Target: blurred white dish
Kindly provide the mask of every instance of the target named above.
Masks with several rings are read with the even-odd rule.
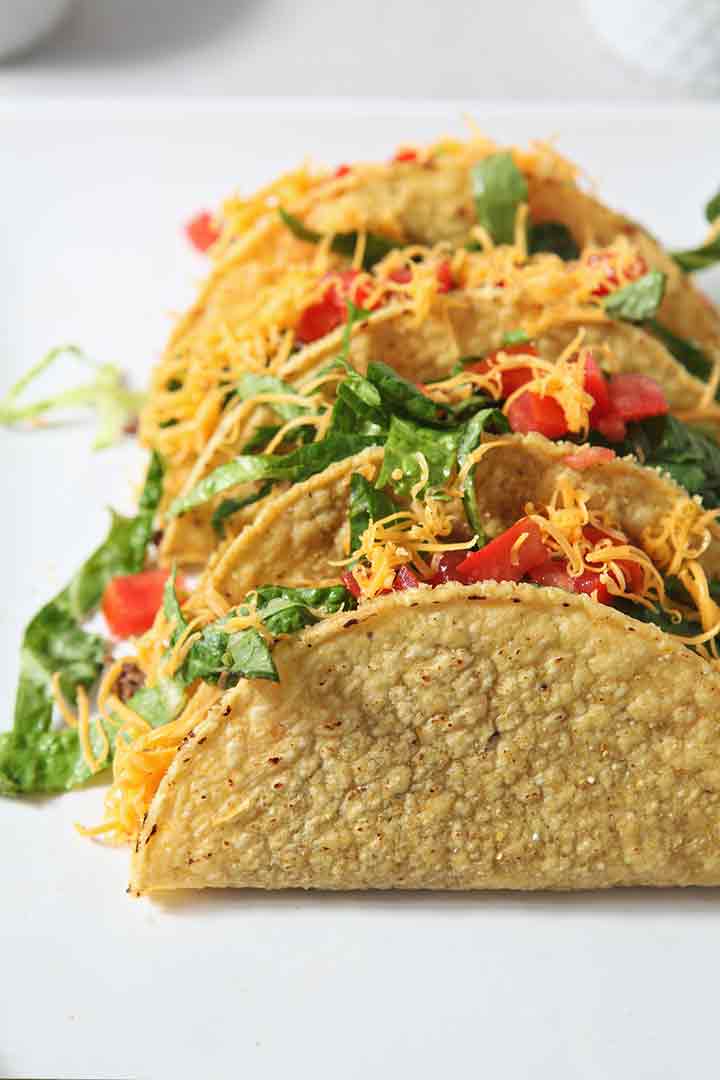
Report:
[[[705,93],[716,94],[720,89],[720,10],[716,0],[604,0],[584,0],[584,7],[596,31],[624,59],[650,75]]]
[[[28,48],[50,31],[69,10],[75,0],[0,0],[0,59]]]

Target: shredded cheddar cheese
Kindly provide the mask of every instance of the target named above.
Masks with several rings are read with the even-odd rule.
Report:
[[[397,569],[410,563],[423,579],[430,579],[434,572],[433,562],[425,557],[446,551],[467,550],[474,545],[476,538],[452,542],[443,539],[451,534],[454,520],[447,510],[447,502],[437,500],[430,491],[421,502],[417,496],[427,482],[429,474],[422,454],[417,455],[424,476],[413,486],[413,497],[410,507],[371,522],[362,535],[359,547],[346,559],[330,565],[345,566],[356,563],[352,571],[364,599],[369,599],[392,588]]]
[[[380,225],[356,223],[349,203],[345,228],[358,230],[357,243],[349,261],[331,252],[332,235],[327,234],[314,246],[294,236],[276,213],[281,206],[302,220],[315,211],[393,177],[397,170],[414,170],[434,165],[464,171],[500,148],[474,129],[469,140],[443,139],[426,148],[416,148],[416,161],[354,165],[340,176],[305,165],[248,197],[233,196],[222,208],[222,235],[212,249],[215,270],[193,310],[179,323],[163,359],[155,371],[150,398],[141,420],[141,438],[162,454],[171,470],[182,470],[198,459],[221,426],[225,433],[216,448],[221,455],[234,449],[239,430],[223,423],[227,389],[244,371],[280,374],[291,361],[295,330],[302,312],[328,289],[328,274],[347,265],[361,269],[369,229]],[[605,320],[600,298],[593,294],[605,271],[589,263],[564,264],[554,255],[527,256],[525,206],[517,216],[514,244],[499,247],[475,228],[484,250],[475,253],[441,244],[430,247],[406,243],[400,225],[388,211],[379,231],[396,238],[399,246],[369,272],[360,272],[352,290],[370,310],[394,305],[417,324],[426,318],[438,297],[437,268],[441,260],[450,263],[453,282],[459,291],[491,290],[505,309],[518,304],[527,332],[534,335],[562,322]],[[513,159],[527,177],[575,183],[580,172],[546,143],[536,142],[527,149],[512,149]],[[618,285],[623,284],[632,268],[632,245],[623,237],[616,252],[604,255],[618,270]]]
[[[90,833],[112,833],[119,842],[132,841],[136,837],[149,804],[179,747],[222,695],[222,690],[203,682],[176,720],[159,728],[138,732],[134,738],[131,731],[121,732],[117,737],[113,782],[105,801],[106,821]]]

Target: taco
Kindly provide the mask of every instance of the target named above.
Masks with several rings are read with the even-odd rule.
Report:
[[[633,885],[718,885],[720,856],[715,838],[720,820],[720,777],[713,763],[718,753],[719,674],[671,638],[584,597],[526,585],[488,583],[384,596],[355,613],[336,615],[275,649],[280,682],[242,681],[188,734],[150,806],[133,855],[131,888],[137,892],[188,887],[490,889],[570,889]]]
[[[289,356],[274,374],[240,374],[219,423],[192,465],[186,451],[185,481],[172,494],[183,498],[211,472],[252,448],[277,453],[276,447],[292,448],[298,436],[321,438],[339,378],[348,363],[363,374],[371,360],[383,360],[409,381],[430,383],[445,379],[461,367],[474,368],[490,355],[496,367],[498,352],[537,354],[545,363],[561,357],[578,335],[609,371],[651,375],[660,385],[672,411],[682,415],[698,411],[708,392],[704,384],[684,369],[654,336],[612,308],[617,292],[607,292],[603,274],[592,261],[562,262],[556,255],[531,256],[508,244],[482,254],[459,252],[451,260],[432,254],[418,262],[399,252],[388,256],[373,274],[360,277],[354,297],[374,309],[361,311],[351,304],[349,320],[343,327]],[[218,536],[241,527],[252,510],[234,516],[218,513],[218,502],[168,524],[160,557],[183,564],[204,561],[218,542]],[[638,268],[636,255],[623,243],[605,251],[603,266],[612,264],[621,293],[644,292],[643,280],[632,282]],[[251,506],[259,488],[249,487],[228,494],[237,512]],[[504,396],[502,385],[490,384],[494,399]],[[439,272],[447,266],[449,278]]]
[[[720,569],[720,546],[707,531],[712,517],[670,479],[600,448],[551,443],[539,435],[509,435],[483,442],[444,490],[431,487],[428,461],[409,490],[379,449],[368,450],[279,496],[229,548],[182,612],[185,628],[203,624],[202,609],[224,612],[196,636],[175,641],[191,695],[177,721],[139,736],[120,756],[108,803],[110,823],[135,841],[131,885],[136,891],[205,886],[352,888],[580,888],[630,884],[717,884],[720,864],[712,838],[720,817],[720,781],[709,764],[716,745],[720,683],[714,642],[720,623],[708,582]],[[218,633],[230,682],[245,662],[244,677],[232,689],[192,682]],[[463,473],[472,477],[483,544],[479,549],[460,502]],[[262,634],[267,653],[248,659],[247,634]],[[316,520],[322,521],[324,553],[312,540]]]
[[[720,883],[713,838],[718,824],[717,778],[712,767],[720,674],[720,448],[689,420],[716,421],[717,316],[648,235],[583,194],[571,167],[543,147],[509,153],[481,139],[400,154],[391,164],[284,178],[254,201],[228,206],[211,283],[178,330],[154,378],[142,434],[154,451],[137,516],[114,515],[106,540],[25,629],[14,728],[0,735],[0,793],[67,791],[113,763],[105,823],[86,832],[132,842],[132,888],[142,891],[190,886],[521,888]],[[115,654],[85,623],[100,605],[111,633],[134,642]],[[195,583],[158,562],[200,565]],[[684,267],[701,257],[692,252],[676,257]]]
[[[300,370],[306,358],[291,355],[298,347],[312,359],[314,342],[322,343],[345,320],[345,298],[358,302],[367,285],[357,279],[361,270],[372,270],[399,255],[411,259],[440,244],[437,260],[440,288],[454,287],[453,252],[492,244],[512,245],[521,233],[523,246],[532,252],[550,251],[565,259],[582,258],[595,272],[595,287],[601,295],[618,291],[634,277],[646,282],[637,299],[628,301],[633,320],[642,320],[694,376],[707,380],[713,371],[719,337],[717,314],[676,265],[643,230],[596,202],[576,185],[577,170],[542,143],[526,151],[503,152],[487,139],[477,138],[466,144],[446,140],[427,150],[404,151],[389,164],[344,167],[338,175],[300,171],[247,200],[230,200],[225,209],[226,228],[217,249],[217,267],[194,308],[180,323],[153,378],[153,390],[142,424],[143,439],[169,462],[165,499],[170,500],[197,480],[196,462],[223,418],[235,380],[244,373],[265,371]],[[212,537],[207,535],[199,545],[167,542],[166,556],[204,558]],[[686,386],[681,407],[694,410],[707,404],[699,387]],[[624,249],[621,264],[604,250],[615,245]],[[393,319],[391,309],[375,325]],[[657,287],[660,273],[666,289]]]

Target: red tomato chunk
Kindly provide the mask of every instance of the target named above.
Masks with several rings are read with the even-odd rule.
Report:
[[[509,355],[523,355],[538,356],[537,349],[531,344],[525,343],[505,346],[489,354],[477,363],[468,366],[467,370],[481,374],[485,374],[495,366],[498,356],[502,353]],[[504,370],[501,374],[501,396],[505,399],[532,379],[532,370],[527,366]]]
[[[617,288],[619,284],[619,279],[613,263],[612,256],[607,253],[600,252],[590,255],[587,259],[587,265],[605,268],[605,280],[598,284],[593,291],[594,296],[602,297],[606,296]],[[633,281],[643,276],[648,270],[647,264],[642,256],[637,255],[625,270],[628,281]]]
[[[360,586],[355,577],[352,571],[345,571],[341,576],[342,583],[355,599],[359,599],[361,595],[361,591]]]
[[[404,591],[409,589],[413,589],[418,587],[420,583],[419,579],[409,566],[403,565],[398,568],[393,584],[393,591]]]
[[[587,446],[579,449],[575,452],[568,455],[563,459],[565,464],[574,469],[580,471],[598,464],[607,463],[615,458],[615,451],[610,448],[598,446]]]
[[[456,571],[461,579],[469,583],[488,580],[517,582],[527,575],[530,570],[546,561],[549,556],[538,524],[524,517],[513,526],[479,550],[471,553],[457,566]],[[515,545],[523,533],[527,535],[524,540],[516,549]]]
[[[407,147],[399,147],[393,158],[393,162],[398,163],[408,163],[417,161],[418,153],[415,149]]]
[[[212,215],[207,211],[202,211],[195,216],[185,227],[186,234],[192,245],[200,252],[205,253],[219,238],[220,232],[214,222]]]
[[[654,379],[640,373],[628,373],[612,376],[609,385],[610,410],[626,422],[640,420],[653,416],[668,414],[669,405],[662,389]]]
[[[450,263],[448,260],[443,260],[438,265],[436,271],[436,276],[439,293],[446,293],[452,290],[455,286],[454,280]]]
[[[111,578],[105,589],[102,600],[102,611],[111,633],[115,636],[121,638],[142,634],[150,628],[162,603],[164,587],[170,573],[162,568]]]
[[[438,560],[435,573],[429,582],[433,587],[450,581],[463,582],[465,579],[460,574],[458,570],[459,565],[468,557],[468,550],[460,550],[458,551],[447,551],[442,553]]]
[[[554,398],[542,396],[527,390],[510,403],[507,413],[509,423],[512,431],[521,433],[538,432],[550,439],[562,438],[569,430],[563,409]]]
[[[606,585],[600,581],[600,572],[588,571],[574,578],[568,571],[568,564],[566,558],[550,559],[529,571],[530,580],[539,585],[556,587],[568,592],[589,594],[596,593],[596,600],[601,603],[609,603],[610,595]]]
[[[347,317],[347,299],[351,300],[360,307],[364,306],[372,287],[365,281],[356,284],[360,272],[355,270],[347,270],[328,275],[328,284],[321,298],[306,308],[301,315],[296,328],[296,338],[300,343],[308,344],[330,333],[345,322]]]

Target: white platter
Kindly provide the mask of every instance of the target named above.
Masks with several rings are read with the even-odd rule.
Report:
[[[100,819],[101,787],[57,799],[0,802],[2,1005],[0,1009],[0,1076],[203,1078],[309,1076],[321,1080],[381,1077],[625,1078],[636,1080],[706,1075],[716,1057],[716,972],[720,963],[720,916],[717,891],[620,892],[609,895],[329,895],[230,893],[151,902],[126,897],[127,854],[81,840],[71,823]],[[486,131],[507,143],[558,134],[560,148],[583,163],[607,200],[649,224],[671,245],[701,239],[703,202],[720,185],[720,107],[636,108],[483,107],[479,104],[135,102],[34,102],[0,103],[0,301],[1,391],[53,344],[76,340],[97,358],[118,361],[142,386],[170,327],[170,314],[188,303],[205,264],[188,250],[180,226],[196,208],[214,204],[233,187],[249,190],[309,154],[330,162],[388,155],[396,144],[462,130],[462,113],[471,113]],[[39,603],[62,584],[105,531],[105,504],[128,505],[143,459],[133,446],[92,454],[90,425],[0,434],[4,601],[0,608],[0,727],[10,725],[20,631]]]

